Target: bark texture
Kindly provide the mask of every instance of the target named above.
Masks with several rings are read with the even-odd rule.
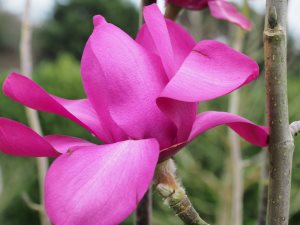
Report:
[[[268,194],[268,208],[267,225],[287,225],[289,218],[291,176],[292,156],[294,147],[293,140],[289,127],[288,112],[287,87],[287,68],[286,64],[287,50],[286,32],[287,22],[287,8],[288,0],[267,0],[267,12],[265,21],[264,40],[265,63],[266,73],[267,114],[268,122],[270,129],[269,151],[270,155],[269,193]]]

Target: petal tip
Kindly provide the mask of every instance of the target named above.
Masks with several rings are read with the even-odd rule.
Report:
[[[106,23],[106,21],[104,17],[100,15],[95,15],[93,18],[93,22],[94,28],[98,26],[102,25]]]

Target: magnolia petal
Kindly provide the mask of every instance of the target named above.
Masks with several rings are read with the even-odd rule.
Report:
[[[169,78],[172,78],[177,70],[196,44],[193,38],[182,28],[171,20],[166,20],[162,15],[156,4],[154,4],[144,8],[144,12],[145,24],[140,31],[136,40],[148,50],[157,53],[160,57],[162,61]],[[175,143],[185,140],[189,135],[197,110],[197,104],[178,101],[170,95],[165,98],[161,98],[157,99],[157,103],[161,111],[173,121],[177,128],[177,131]]]
[[[268,145],[268,139],[269,133],[267,128],[263,126],[259,126],[248,120],[240,116],[225,112],[209,111],[198,114],[193,126],[192,131],[189,137],[188,141],[190,141],[202,133],[214,127],[221,125],[227,125],[247,141],[252,144],[263,147]]]
[[[62,135],[46,135],[48,136],[44,136],[44,139],[54,147],[56,151],[63,154],[66,153],[71,150],[71,148],[75,147],[92,146],[96,146],[96,144],[94,144],[85,140],[79,138]]]
[[[252,81],[258,77],[259,71],[258,65],[254,60],[222,43],[215,41],[208,41],[203,41],[197,44],[191,53],[186,59],[177,73],[167,85],[160,97],[165,97],[187,102],[197,102],[209,100],[225,95]]]
[[[95,15],[93,18],[93,23],[94,27],[106,24],[107,22],[104,17],[103,17],[99,15]]]
[[[90,103],[87,99],[75,100],[68,100],[57,97],[49,94],[37,84],[33,81],[26,77],[16,73],[11,73],[5,81],[3,87],[4,94],[16,101],[22,104],[37,110],[56,114],[68,118],[73,121],[84,127],[94,134],[99,138],[105,142],[110,142],[110,141],[104,131],[101,124],[97,118],[97,115],[92,107]]]
[[[198,104],[196,103],[191,103],[179,101],[175,99],[174,99],[172,95],[167,96],[169,97],[159,97],[157,100],[157,104],[161,111],[165,113],[165,115],[169,117],[177,127],[176,139],[173,144],[177,144],[181,142],[186,141],[189,135],[198,110]]]
[[[176,132],[176,128],[172,122],[159,110],[155,102],[158,95],[160,94],[167,82],[167,78],[161,65],[159,58],[155,55],[147,51],[134,41],[125,33],[118,28],[111,24],[106,23],[95,27],[93,32],[88,41],[83,54],[81,67],[83,79],[83,83],[90,100],[100,117],[104,118],[112,134],[119,128],[127,134],[131,139],[157,138],[161,144],[166,145],[170,144],[171,135]]]
[[[240,13],[238,11],[235,6],[228,2],[223,0],[209,0],[208,3],[209,8],[212,16],[218,19],[221,19],[226,20],[232,23],[237,25],[242,28],[246,30],[250,30],[252,26],[251,22],[245,17]]]
[[[26,126],[18,122],[5,118],[0,117],[0,151],[4,152],[4,153],[16,156],[44,157],[56,157],[60,155],[45,139],[35,132]]]
[[[157,6],[158,5],[153,4],[144,8],[144,13],[145,23],[140,30],[137,36],[136,41],[146,48],[148,50],[154,52],[159,55],[162,61],[165,70],[169,78],[173,77],[185,58],[190,52],[192,50],[196,43],[190,34],[186,31],[180,26],[172,21],[164,18]]]
[[[57,158],[51,166],[46,177],[45,192],[45,200],[46,210],[50,218],[54,224],[93,225],[117,225],[132,213],[143,196],[151,182],[158,159],[159,151],[158,143],[153,139],[135,141],[131,140],[113,144],[75,148],[74,150]]]
[[[174,54],[169,34],[167,26],[164,18],[157,5],[156,4],[152,4],[152,5],[145,7],[144,8],[144,16],[145,22],[147,25],[148,30],[156,46],[156,48],[160,57],[161,57],[164,68],[169,78],[171,78],[175,73],[175,69],[174,67],[175,63]]]

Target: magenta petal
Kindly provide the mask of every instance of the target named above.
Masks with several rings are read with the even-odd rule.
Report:
[[[93,17],[93,23],[94,27],[106,24],[107,23],[104,17],[100,16],[101,15],[97,15]]]
[[[196,43],[190,34],[183,29],[183,28],[172,21],[164,18],[157,6],[158,5],[153,4],[153,5],[145,7],[144,10],[145,25],[141,28],[137,36],[136,41],[149,50],[159,55],[162,61],[165,70],[169,78],[173,77],[178,69],[185,58],[190,52]]]
[[[4,152],[4,153],[16,156],[44,157],[56,157],[60,154],[55,151],[53,147],[42,137],[32,130],[24,125],[18,122],[5,118],[0,118],[0,151]]]
[[[252,26],[251,22],[245,17],[241,14],[238,11],[235,6],[228,2],[223,0],[209,0],[208,3],[209,8],[213,17],[220,19],[226,20],[232,23],[237,25],[246,30],[250,30]]]
[[[258,77],[259,71],[258,65],[254,60],[222,43],[215,41],[202,41],[196,45],[192,52],[186,59],[177,73],[168,84],[161,95],[161,97],[170,97],[181,101],[192,102],[204,101],[216,98],[227,94],[250,82]]]
[[[152,53],[148,52],[117,27],[107,23],[99,26],[95,27],[93,32],[88,41],[83,54],[81,68],[84,86],[91,102],[101,118],[105,118],[105,127],[109,127],[110,131],[113,135],[121,129],[132,139],[141,139],[153,137],[159,140],[160,144],[164,145],[168,145],[174,130],[176,129],[171,121],[160,111],[156,105],[156,99],[168,81],[158,57]]]
[[[97,118],[97,115],[92,107],[90,103],[87,99],[77,100],[68,100],[57,97],[49,94],[43,89],[33,81],[26,77],[16,73],[11,73],[5,81],[3,88],[5,95],[22,104],[37,110],[57,114],[68,118],[84,127],[94,134],[98,137],[105,142],[110,142],[103,130],[102,126]]]
[[[70,151],[71,148],[75,147],[92,146],[96,146],[96,144],[94,144],[85,140],[79,138],[62,135],[46,135],[48,136],[44,136],[44,139],[54,147],[56,151],[63,154],[69,151]]]
[[[177,128],[176,140],[174,141],[176,144],[181,142],[186,141],[189,135],[198,110],[198,104],[196,103],[191,103],[179,101],[175,99],[174,99],[172,95],[167,96],[169,97],[160,97],[157,99],[157,103],[162,112],[171,119],[176,126]]]
[[[159,151],[158,143],[153,139],[135,141],[131,140],[107,145],[84,147],[79,147],[70,152],[59,157],[51,166],[46,177],[45,194],[46,211],[54,224],[91,225],[117,225],[132,213],[143,196],[151,182],[158,159]]]
[[[200,134],[214,127],[221,125],[227,125],[242,137],[246,140],[252,144],[259,146],[268,146],[268,137],[269,133],[267,128],[263,126],[259,126],[248,120],[240,116],[225,112],[208,111],[198,114],[198,115],[195,121],[190,135],[189,140],[190,141]]]
[[[145,22],[147,25],[148,30],[156,46],[156,48],[162,60],[163,65],[166,72],[169,78],[171,78],[175,73],[175,69],[174,67],[175,63],[174,54],[169,34],[167,26],[164,18],[157,5],[156,4],[152,4],[152,5],[145,7],[144,8],[144,16]]]

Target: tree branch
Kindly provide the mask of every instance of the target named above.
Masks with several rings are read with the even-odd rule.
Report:
[[[291,174],[292,158],[294,147],[293,139],[290,131],[288,117],[287,82],[287,68],[286,64],[287,50],[286,32],[287,22],[287,0],[267,0],[267,13],[265,19],[264,42],[266,77],[266,87],[268,120],[268,124],[270,128],[270,138],[269,142],[270,164],[269,185],[268,202],[268,212],[267,221],[268,225],[282,225],[288,224],[290,199]]]
[[[182,185],[178,179],[176,175],[176,168],[174,163],[172,159],[169,159],[157,165],[155,176],[154,184],[158,192],[163,198],[166,204],[170,206],[175,212],[178,217],[187,225],[209,225],[205,221],[201,219],[199,215],[193,207]]]
[[[44,209],[42,205],[40,204],[38,204],[32,201],[29,196],[26,192],[23,192],[21,196],[27,206],[31,209],[35,211],[44,213]]]
[[[230,147],[230,154],[232,165],[232,208],[232,225],[241,225],[243,218],[243,196],[244,192],[243,181],[243,162],[241,154],[241,148],[240,139],[238,135],[230,129],[229,130],[228,138]],[[229,112],[234,114],[238,114],[239,110],[240,100],[240,91],[238,90],[230,94],[229,101]],[[238,51],[242,51],[244,43],[245,33],[242,29],[238,29],[235,34],[233,45],[233,48]],[[248,8],[247,0],[243,0],[243,11],[245,15],[249,10],[249,6]]]
[[[230,149],[230,156],[232,164],[231,169],[233,175],[232,178],[232,225],[242,225],[242,219],[243,197],[243,162],[241,156],[241,146],[239,137],[233,130],[229,129],[228,137]],[[240,95],[239,91],[234,91],[236,92],[231,93],[229,99],[229,112],[234,114],[238,114],[239,108],[240,99]],[[243,45],[244,35],[244,31],[237,31],[234,43],[234,48],[239,51],[241,51]]]
[[[32,64],[31,41],[31,35],[30,12],[30,6],[31,0],[26,0],[24,10],[22,21],[21,32],[20,49],[20,53],[21,73],[30,77],[32,73]],[[44,204],[44,180],[47,170],[48,166],[48,162],[47,158],[37,158],[38,177],[39,183],[40,194],[41,204],[42,208]],[[37,112],[34,110],[25,107],[26,114],[30,127],[35,131],[40,134],[42,134],[42,132]],[[44,211],[39,211],[40,215],[41,225],[49,225],[51,224],[49,220]]]

